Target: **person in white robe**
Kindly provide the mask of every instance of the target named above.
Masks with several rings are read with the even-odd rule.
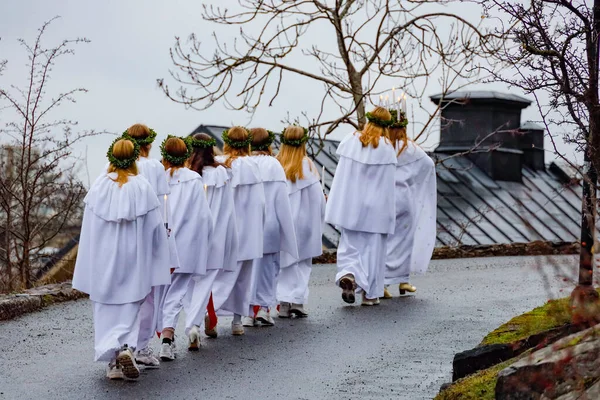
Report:
[[[390,110],[395,123],[388,130],[389,137],[397,152],[397,158],[395,192],[396,212],[395,233],[388,238],[386,262],[384,299],[393,297],[387,287],[391,285],[398,285],[400,294],[416,291],[416,287],[410,284],[410,274],[424,274],[427,270],[434,249],[436,237],[436,221],[437,197],[435,165],[431,158],[415,143],[407,138],[406,131],[407,119],[402,110],[398,121],[398,110]]]
[[[306,155],[306,143],[308,136],[303,127],[295,126],[289,126],[284,132],[281,138],[282,144],[277,159],[282,164],[286,177],[296,236],[298,251],[297,256],[285,251],[281,252],[281,268],[277,284],[277,300],[279,304],[279,318],[288,318],[292,316],[301,317],[307,317],[308,313],[305,307],[309,294],[309,281],[312,268],[312,258],[322,254],[322,248],[323,221],[325,210],[325,198],[317,170],[312,161]]]
[[[266,204],[265,211],[263,250],[262,257],[253,261],[251,289],[252,287],[252,298],[250,307],[243,321],[243,325],[248,327],[257,326],[273,326],[274,322],[270,312],[270,307],[276,303],[276,283],[280,268],[280,252],[283,251],[297,258],[298,250],[285,173],[282,166],[272,155],[271,145],[275,137],[274,133],[268,131],[263,128],[254,128],[249,131],[252,136],[252,157],[258,166],[264,190]]]
[[[208,135],[200,133],[188,138],[193,148],[193,152],[190,158],[190,168],[201,175],[204,183],[205,192],[213,218],[213,231],[210,242],[206,275],[200,280],[196,281],[192,290],[188,291],[185,307],[186,315],[186,333],[189,339],[188,350],[199,350],[201,324],[205,324],[205,333],[213,338],[216,333],[214,323],[207,314],[207,308],[210,298],[213,284],[220,271],[235,271],[237,267],[238,253],[238,241],[232,185],[226,168],[215,160],[214,147],[217,141]]]
[[[97,178],[84,199],[85,207],[73,281],[74,288],[88,294],[93,305],[95,348],[95,361],[108,361],[107,377],[111,379],[136,379],[140,374],[133,352],[138,347],[141,307],[152,288],[169,283],[169,252],[167,235],[160,212],[160,204],[153,189],[145,178],[137,174],[136,160],[139,153],[139,145],[131,140],[118,139],[111,146],[108,153],[111,167]]]
[[[250,156],[251,135],[244,127],[233,127],[223,133],[224,145],[224,156],[217,157],[217,161],[223,163],[229,170],[234,199],[236,222],[238,237],[238,260],[235,270],[231,271],[225,270],[219,271],[218,275],[213,284],[212,295],[215,310],[221,315],[229,315],[233,312],[232,335],[243,335],[242,315],[246,315],[250,307],[252,288],[252,270],[253,260],[261,258],[263,254],[264,243],[265,197],[259,170],[255,161]],[[216,336],[214,331],[208,336]]]
[[[170,136],[161,144],[161,152],[171,193],[168,200],[168,204],[170,211],[168,223],[175,238],[179,260],[179,267],[173,271],[170,284],[165,289],[162,307],[162,344],[159,356],[163,361],[171,361],[175,359],[174,334],[179,315],[184,306],[184,300],[189,290],[193,289],[194,279],[201,280],[206,273],[209,248],[213,225],[212,217],[205,193],[203,181],[200,175],[184,166],[191,153],[191,145],[182,138]]]
[[[140,153],[137,162],[139,175],[144,176],[153,188],[160,204],[161,210],[165,210],[165,200],[171,192],[164,172],[164,167],[159,160],[149,158],[150,151],[157,134],[146,125],[137,123],[131,126],[124,132],[123,136],[135,141],[140,147]],[[154,355],[150,342],[158,330],[159,320],[163,295],[160,289],[164,287],[154,287],[145,299],[140,312],[140,328],[138,344],[139,347],[136,352],[136,362],[148,368],[155,368],[159,366],[159,360]],[[173,235],[169,235],[170,262],[170,268],[178,268],[178,259]]]
[[[391,143],[384,135],[391,118],[389,111],[381,107],[377,107],[367,115],[368,122],[362,132],[356,132],[344,138],[338,147],[337,152],[339,159],[326,208],[325,221],[340,228],[341,234],[337,252],[337,267],[336,284],[342,288],[342,299],[348,303],[354,303],[356,288],[362,293],[362,305],[369,306],[379,304],[379,297],[383,296],[387,237],[395,231],[395,205],[394,196],[396,153]]]

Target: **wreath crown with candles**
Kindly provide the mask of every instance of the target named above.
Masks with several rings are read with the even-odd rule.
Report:
[[[140,151],[140,145],[136,141],[131,139],[128,137],[121,137],[114,140],[110,146],[107,152],[107,157],[111,165],[119,169],[126,169],[135,163],[139,155]],[[116,158],[113,153],[114,145],[120,140],[128,140],[133,144],[134,148],[133,154],[130,158],[122,159]]]
[[[190,145],[194,148],[208,148],[216,146],[216,139],[212,138],[207,140],[202,140],[196,139],[190,136],[184,140],[188,141]]]
[[[228,134],[229,130],[227,130],[223,131],[222,136],[224,143],[233,148],[247,148],[251,146],[252,140],[252,134],[246,128],[242,128],[245,129],[248,133],[248,137],[247,139],[242,141],[238,140],[234,140],[230,138]]]
[[[273,131],[267,130],[268,134],[268,137],[262,142],[258,144],[251,144],[251,147],[253,151],[265,151],[269,149],[269,148],[272,144],[275,138],[275,135]]]
[[[388,110],[392,116],[392,124],[388,127],[393,128],[403,128],[407,127],[408,124],[408,120],[406,115],[404,111],[401,110],[399,111],[395,109],[390,109]]]
[[[135,142],[136,143],[141,146],[145,145],[149,145],[153,143],[157,135],[157,134],[154,130],[150,128],[149,131],[150,131],[149,135],[143,138],[132,137],[128,132],[127,130],[123,132],[122,137]]]
[[[285,131],[280,134],[280,140],[282,144],[294,147],[299,147],[301,146],[308,141],[309,137],[308,133],[308,129],[304,127],[300,127],[303,129],[304,133],[302,137],[298,139],[289,139],[285,138],[285,134],[284,136]],[[299,125],[295,125],[293,126],[297,126]]]
[[[176,166],[182,166],[188,159],[192,152],[192,146],[189,141],[183,138],[176,136],[172,135],[168,135],[166,139],[162,142],[160,148],[163,159],[168,161],[171,165]],[[165,148],[165,144],[170,138],[174,138],[181,139],[185,143],[187,151],[184,155],[180,156],[175,156],[168,153]]]

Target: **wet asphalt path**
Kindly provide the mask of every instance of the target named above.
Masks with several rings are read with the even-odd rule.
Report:
[[[381,306],[372,308],[345,305],[341,300],[339,290],[333,286],[334,266],[316,266],[311,277],[310,317],[302,320],[277,320],[273,328],[247,328],[245,337],[230,336],[229,319],[220,320],[218,340],[204,338],[202,351],[188,354],[184,336],[180,333],[176,341],[180,349],[178,361],[163,364],[160,369],[142,372],[140,382],[110,382],[104,378],[104,364],[93,363],[93,332],[90,303],[86,300],[62,304],[7,322],[0,322],[0,399],[213,399],[430,399],[436,395],[441,384],[450,380],[453,354],[478,344],[485,334],[513,316],[539,305],[551,296],[563,295],[559,291],[565,284],[555,269],[576,265],[573,256],[550,257],[516,257],[434,261],[428,274],[412,281],[419,288],[418,295],[383,301]]]

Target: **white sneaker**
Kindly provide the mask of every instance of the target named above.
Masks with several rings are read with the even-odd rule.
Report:
[[[159,355],[160,359],[164,361],[172,361],[176,359],[174,341],[170,343],[162,343],[161,348]]]
[[[286,302],[281,302],[279,308],[278,317],[281,318],[291,318],[290,311],[291,304]]]
[[[232,323],[232,335],[237,336],[245,335],[244,334],[245,332],[242,323]]]
[[[120,367],[116,364],[116,360],[114,360],[109,363],[107,367],[106,374],[107,378],[111,380],[123,380],[124,376],[122,371]]]
[[[117,365],[120,367],[125,378],[131,380],[135,380],[139,378],[140,372],[131,349],[126,345],[121,349],[118,355],[116,361]]]
[[[201,346],[200,333],[199,326],[195,325],[190,329],[188,336],[189,343],[188,346],[188,350],[191,351],[197,351],[199,350]]]
[[[270,314],[269,310],[266,308],[261,307],[258,312],[256,316],[256,320],[260,322],[263,326],[274,326],[274,321]]]
[[[255,318],[249,317],[243,317],[242,320],[242,326],[247,327],[253,327],[258,326],[258,322]]]
[[[298,318],[304,318],[308,317],[308,312],[304,309],[303,304],[292,303],[289,310],[290,314],[294,315]]]
[[[153,350],[150,346],[145,347],[145,348],[138,351],[135,358],[135,362],[148,368],[158,368],[160,365],[158,358],[154,355]]]

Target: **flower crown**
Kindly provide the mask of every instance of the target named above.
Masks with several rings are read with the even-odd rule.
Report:
[[[302,127],[304,133],[302,137],[298,139],[286,139],[284,133],[285,131],[280,134],[280,139],[282,144],[294,147],[299,147],[301,146],[309,140],[308,132],[307,128]]]
[[[408,120],[404,111],[399,111],[395,109],[394,109],[387,110],[390,112],[392,116],[392,123],[389,128],[405,128],[408,124]]]
[[[119,137],[113,141],[109,148],[107,152],[107,157],[111,165],[119,169],[126,169],[135,163],[139,155],[140,151],[140,145],[136,141],[131,139],[127,137]],[[119,140],[128,140],[133,144],[134,148],[133,154],[131,157],[124,159],[119,159],[114,156],[113,152],[114,146]]]
[[[127,130],[122,134],[122,137],[135,142],[141,146],[145,145],[149,145],[153,143],[157,135],[157,134],[153,129],[149,129],[150,132],[149,135],[143,138],[139,138],[133,137],[129,134]]]
[[[212,138],[207,140],[202,140],[196,139],[190,136],[185,138],[185,140],[189,142],[190,145],[194,148],[208,148],[216,146],[216,139]]]
[[[161,153],[163,159],[168,161],[171,165],[176,166],[182,166],[187,160],[192,152],[192,146],[189,141],[180,137],[174,136],[169,134],[166,139],[162,143],[160,147]],[[187,150],[185,154],[181,156],[175,156],[168,153],[165,148],[166,143],[170,138],[174,138],[181,139],[185,143]]]
[[[267,130],[268,134],[268,136],[262,143],[258,144],[252,144],[251,146],[253,151],[265,151],[269,149],[275,138],[275,134],[271,131]]]
[[[227,130],[223,131],[222,138],[224,142],[224,143],[233,148],[247,148],[251,146],[252,140],[252,135],[246,128],[242,128],[245,129],[248,133],[248,137],[245,141],[234,140],[230,139],[228,134],[229,130]]]
[[[367,112],[365,116],[369,122],[380,127],[384,128],[388,128],[394,123],[393,119],[389,120],[390,121],[383,120],[374,116],[371,112]]]

